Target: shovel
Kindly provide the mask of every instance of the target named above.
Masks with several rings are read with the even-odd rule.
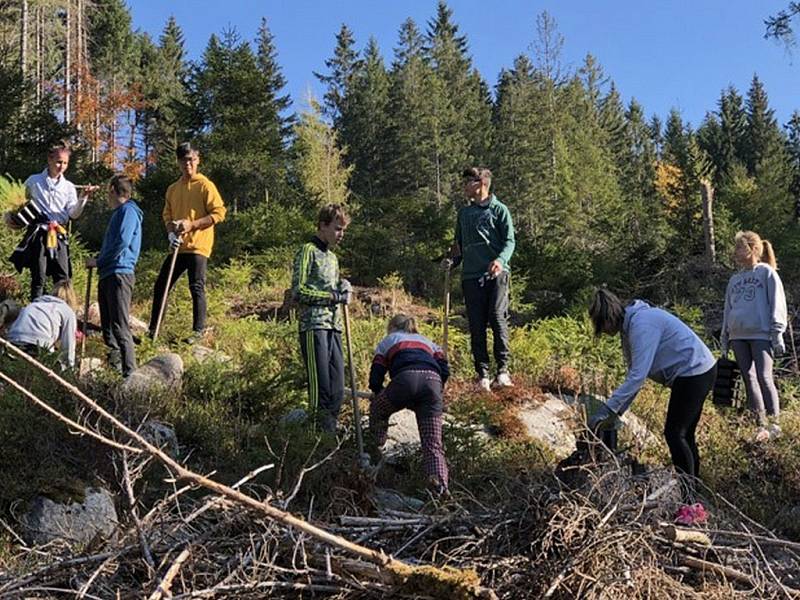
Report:
[[[357,445],[360,459],[364,454],[364,448],[361,424],[361,417],[360,408],[358,402],[358,396],[353,358],[350,323],[348,305],[343,303],[343,310],[347,352],[348,356],[350,383],[350,388],[352,400]]]
[[[89,309],[91,297],[91,290],[93,267],[88,267],[88,271],[84,307],[82,327],[82,334],[78,372],[81,373],[85,354],[85,350],[88,327]]]
[[[173,251],[165,288],[159,310],[158,316],[153,334],[153,343],[157,340],[158,335],[162,321],[171,285],[170,286],[181,244],[178,244]]]

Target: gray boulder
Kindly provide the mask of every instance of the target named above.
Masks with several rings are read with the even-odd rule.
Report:
[[[97,537],[107,539],[113,534],[117,526],[117,516],[112,495],[108,491],[101,488],[87,487],[83,502],[75,502],[67,504],[58,503],[46,497],[38,496],[33,499],[27,512],[22,519],[24,536],[27,542],[36,545],[40,545],[59,540],[72,544],[87,544]]]
[[[141,425],[139,432],[150,443],[160,448],[173,458],[179,456],[180,451],[176,432],[173,428],[165,424],[155,420],[149,420]]]
[[[126,379],[121,388],[123,396],[145,395],[151,392],[167,389],[179,389],[182,384],[182,378],[184,371],[183,361],[178,354],[168,353],[154,358],[138,368]]]
[[[302,408],[296,408],[280,418],[279,423],[282,426],[299,425],[305,423],[308,419],[308,414],[306,410]]]
[[[524,425],[529,437],[542,443],[551,449],[558,458],[564,458],[568,456],[576,449],[576,439],[573,431],[575,415],[575,410],[560,398],[550,394],[546,394],[544,403],[532,402],[527,403],[521,407],[517,415]]]
[[[387,440],[382,452],[385,459],[389,464],[401,456],[409,453],[418,451],[421,443],[417,426],[415,414],[410,410],[402,410],[393,414],[389,420],[389,426]]]

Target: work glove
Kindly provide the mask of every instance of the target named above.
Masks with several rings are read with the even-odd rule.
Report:
[[[347,279],[341,279],[339,283],[338,288],[334,293],[335,301],[336,303],[348,305],[351,301],[352,295],[352,287],[350,283]]]
[[[589,417],[587,425],[592,432],[596,434],[613,428],[618,414],[615,413],[604,404],[594,414]]]
[[[786,353],[786,349],[782,334],[773,334],[771,341],[771,345],[774,356],[779,357]]]
[[[173,232],[169,232],[168,235],[169,247],[173,250],[177,248],[181,245],[181,236]]]

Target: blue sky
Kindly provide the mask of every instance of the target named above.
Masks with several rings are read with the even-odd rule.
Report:
[[[721,90],[732,83],[744,94],[755,72],[763,80],[779,121],[783,123],[800,104],[800,55],[792,58],[781,45],[763,39],[765,17],[788,5],[788,0],[546,0],[449,0],[456,22],[467,36],[474,63],[493,88],[501,68],[510,66],[515,56],[528,51],[535,36],[535,15],[545,10],[554,16],[565,40],[563,61],[567,67],[578,68],[587,52],[594,54],[627,101],[633,96],[643,104],[648,115],[656,113],[664,117],[672,106],[678,108],[686,120],[697,126],[707,111],[714,109]],[[411,16],[423,30],[436,11],[436,0],[226,0],[165,1],[161,0],[128,0],[135,27],[157,37],[168,17],[173,14],[184,31],[189,58],[199,59],[210,35],[232,26],[246,39],[253,39],[262,15],[266,17],[273,33],[295,110],[303,108],[309,89],[319,97],[322,91],[312,72],[324,70],[324,60],[332,54],[335,34],[343,22],[353,30],[359,50],[372,34],[378,41],[389,64],[401,22]]]

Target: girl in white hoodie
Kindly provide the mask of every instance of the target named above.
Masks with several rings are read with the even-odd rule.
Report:
[[[780,410],[777,390],[773,378],[773,357],[785,353],[783,334],[787,326],[787,310],[783,286],[777,271],[777,265],[772,245],[752,231],[737,232],[735,239],[734,262],[739,270],[731,277],[726,290],[721,340],[722,353],[726,357],[731,347],[742,374],[748,399],[760,427],[756,439],[762,441],[780,434],[780,427],[775,422],[767,429],[767,417],[777,419]]]

